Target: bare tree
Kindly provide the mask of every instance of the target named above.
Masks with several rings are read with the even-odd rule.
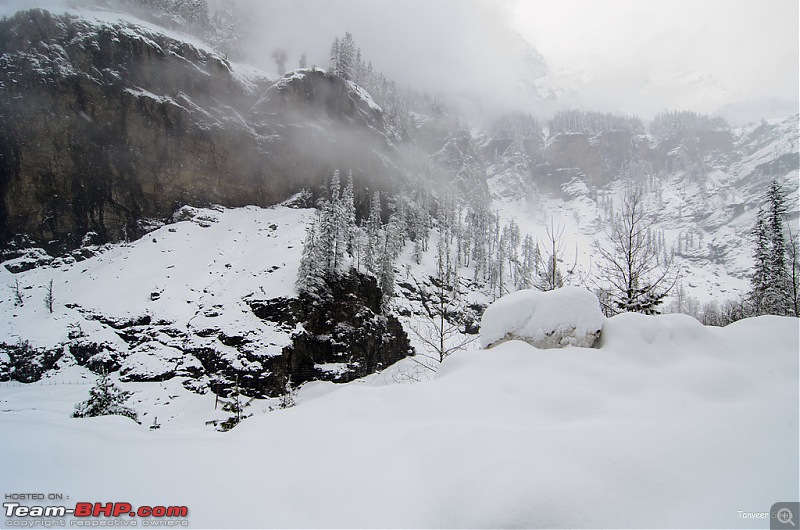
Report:
[[[537,253],[537,272],[534,286],[541,291],[551,291],[570,283],[570,279],[577,269],[577,245],[575,251],[575,261],[570,269],[562,270],[559,264],[564,260],[565,248],[563,239],[564,229],[564,224],[556,225],[551,216],[550,226],[546,228],[547,239],[543,243],[543,251]]]
[[[433,291],[416,282],[420,295],[424,313],[422,319],[415,325],[411,326],[412,333],[422,344],[424,352],[419,352],[411,359],[424,368],[435,371],[442,362],[451,354],[466,347],[477,339],[479,335],[467,335],[466,330],[466,325],[460,322],[464,314],[464,306],[458,293],[457,280],[448,273],[439,273],[435,278],[431,277]]]
[[[669,256],[665,261],[647,236],[654,223],[652,218],[647,217],[641,189],[624,195],[622,210],[614,219],[606,231],[607,238],[604,242],[594,241],[594,248],[599,256],[597,280],[599,289],[605,296],[601,296],[606,314],[613,314],[621,312],[639,312],[647,314],[659,313],[658,307],[676,284],[677,275],[672,273],[673,257]]]

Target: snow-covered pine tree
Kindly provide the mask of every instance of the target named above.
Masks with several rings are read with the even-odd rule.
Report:
[[[421,255],[428,251],[429,233],[431,227],[430,204],[431,198],[427,173],[419,173],[416,178],[415,188],[413,191],[414,202],[412,203],[413,209],[411,212],[412,220],[410,228],[413,234],[414,240],[414,249],[413,253],[414,259],[417,264],[421,263]]]
[[[376,259],[380,237],[381,225],[381,203],[380,192],[376,191],[373,195],[370,205],[370,210],[366,225],[366,236],[364,254],[364,261],[366,269],[372,273],[376,272]]]
[[[490,276],[490,286],[494,295],[501,296],[507,292],[504,288],[505,277],[507,272],[505,263],[506,259],[507,241],[503,234],[495,247],[495,251],[491,259]]]
[[[793,303],[791,273],[787,255],[787,245],[784,225],[787,213],[785,192],[777,179],[773,179],[767,191],[765,199],[766,204],[759,209],[753,231],[756,247],[754,254],[754,273],[751,279],[751,287],[750,298],[756,314],[788,315],[793,313]]]
[[[293,407],[297,405],[297,392],[296,387],[293,386],[290,375],[286,380],[284,388],[284,393],[279,396],[278,409],[285,409]]]
[[[347,182],[341,196],[339,212],[340,217],[339,222],[340,236],[346,252],[352,255],[354,252],[354,230],[356,226],[356,215],[354,199],[354,184],[352,171],[348,171],[348,175]]]
[[[378,282],[382,292],[382,306],[385,311],[395,292],[394,285],[395,280],[394,263],[398,256],[403,246],[402,236],[403,226],[401,222],[394,213],[390,218],[383,232],[383,247],[378,258],[377,268]]]
[[[345,263],[345,255],[355,255],[356,236],[355,213],[352,175],[348,179],[348,183],[342,192],[338,170],[333,173],[329,186],[329,197],[321,202],[321,209],[315,222],[309,227],[304,246],[296,285],[299,292],[321,295],[325,292],[325,280],[330,280],[337,277]]]
[[[318,232],[319,218],[312,221],[307,228],[307,233],[302,252],[296,283],[297,290],[302,294],[307,294],[318,299],[326,292],[327,288],[325,281],[326,259],[323,253],[323,249]]]
[[[327,278],[334,278],[338,273],[338,269],[343,260],[346,243],[344,239],[346,231],[341,225],[345,216],[342,207],[339,174],[338,169],[332,176],[329,188],[329,199],[323,203],[320,218],[320,228],[319,233],[321,246],[325,264],[324,270]]]
[[[340,62],[341,44],[339,37],[335,37],[330,49],[329,55],[330,65],[330,71],[338,76],[339,64]]]
[[[771,272],[769,226],[766,212],[763,207],[758,211],[754,228],[752,233],[755,240],[754,263],[754,270],[751,280],[750,300],[756,315],[767,314],[770,308]]]
[[[506,244],[505,252],[508,262],[508,268],[509,284],[516,285],[516,276],[519,268],[518,251],[520,243],[520,231],[516,222],[512,219],[503,229],[503,238]]]
[[[490,225],[493,221],[493,216],[490,210],[490,199],[487,194],[483,193],[478,189],[470,199],[466,217],[467,231],[469,241],[468,245],[470,249],[475,272],[475,279],[481,279],[485,278],[488,267],[489,256],[488,254]]]
[[[364,64],[360,48],[355,47],[355,55],[353,73],[353,81],[357,84],[361,83],[364,80],[366,68]]]
[[[336,61],[332,64],[335,74],[344,79],[349,80],[354,77],[354,71],[356,55],[356,46],[351,32],[346,32],[344,37],[338,43],[338,53],[336,57]]]
[[[247,397],[242,395],[237,374],[234,386],[228,389],[226,398],[223,401],[222,410],[234,414],[226,420],[219,423],[218,430],[222,431],[226,431],[230,430],[252,414],[245,414],[244,409],[252,404],[253,398],[247,399]]]
[[[90,394],[89,399],[80,403],[76,404],[72,417],[77,418],[93,417],[107,415],[119,415],[130,418],[138,423],[138,414],[131,408],[124,405],[125,401],[132,395],[132,392],[120,390],[114,383],[106,372],[103,372],[95,384],[90,390]]]

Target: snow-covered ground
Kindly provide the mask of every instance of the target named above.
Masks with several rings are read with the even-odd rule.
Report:
[[[155,320],[166,320],[190,327],[200,327],[213,322],[214,327],[234,331],[244,326],[256,328],[263,324],[244,304],[242,297],[254,293],[265,293],[272,297],[295,295],[294,284],[305,232],[305,220],[311,216],[310,211],[279,207],[272,208],[200,209],[185,207],[176,216],[184,220],[162,227],[133,243],[117,245],[84,261],[58,260],[47,266],[12,275],[5,267],[0,267],[0,282],[3,292],[0,302],[0,317],[4,323],[0,336],[0,340],[11,343],[24,338],[39,347],[52,347],[67,338],[69,324],[80,324],[83,328],[101,325],[85,315],[88,311],[119,318],[133,318],[146,315]],[[44,302],[50,279],[54,298],[53,313],[49,312]],[[18,285],[24,303],[16,305],[11,295]]]
[[[271,298],[295,295],[295,279],[310,211],[279,206],[274,208],[200,209],[185,207],[175,214],[178,221],[161,227],[135,242],[94,249],[97,254],[80,262],[68,257],[54,260],[48,265],[15,274],[0,266],[0,343],[12,345],[26,343],[37,349],[59,350],[77,333],[109,352],[119,352],[123,358],[122,371],[134,375],[156,376],[171,369],[189,370],[200,364],[197,359],[181,352],[194,346],[213,349],[241,370],[246,360],[237,349],[220,342],[219,337],[243,337],[258,356],[278,355],[289,340],[289,332],[258,318],[247,304],[245,297]],[[118,322],[145,321],[154,324],[147,341],[127,341],[120,337]],[[58,369],[64,369],[76,363],[68,351],[59,362]],[[44,301],[52,291],[52,312]],[[6,355],[0,352],[0,363],[8,362]],[[25,256],[9,263],[26,261]]]
[[[600,349],[539,350],[514,340],[491,349],[459,352],[446,359],[434,380],[400,386],[378,376],[348,384],[314,383],[300,389],[301,406],[272,412],[254,403],[254,415],[228,433],[217,433],[197,420],[213,413],[213,396],[183,396],[179,410],[166,403],[184,391],[176,382],[125,385],[136,392],[131,403],[166,398],[160,405],[176,419],[155,432],[122,417],[70,419],[71,405],[87,397],[88,385],[0,385],[0,465],[4,492],[61,493],[74,502],[128,502],[134,505],[188,506],[190,527],[571,527],[750,528],[755,521],[741,518],[739,511],[766,512],[774,502],[798,499],[798,320],[778,317],[747,319],[723,328],[707,328],[685,315],[648,316],[625,314],[606,320]]]

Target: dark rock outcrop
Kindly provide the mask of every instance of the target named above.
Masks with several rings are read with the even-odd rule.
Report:
[[[4,242],[17,233],[25,233],[56,251],[76,246],[87,232],[95,232],[103,242],[140,236],[140,220],[150,217],[167,218],[179,204],[222,202],[230,205],[274,202],[289,192],[257,172],[256,140],[243,123],[235,123],[235,109],[224,101],[248,107],[248,95],[232,75],[229,63],[220,55],[126,23],[91,23],[68,16],[55,16],[44,10],[29,10],[0,22],[0,190],[3,194],[0,225]]]
[[[286,329],[300,329],[292,334],[291,344],[283,349],[282,355],[261,361],[268,366],[274,380],[270,385],[278,394],[282,392],[285,381],[290,379],[294,385],[313,380],[326,380],[338,382],[347,382],[382,369],[414,353],[401,323],[392,315],[383,314],[380,307],[382,294],[374,278],[352,271],[348,275],[329,281],[330,296],[322,300],[304,296],[299,299],[248,300],[248,304],[256,315],[263,319],[280,325]]]
[[[87,233],[95,233],[97,243],[137,238],[147,230],[147,219],[167,219],[180,205],[272,205],[303,189],[320,183],[335,169],[352,170],[357,178],[366,175],[384,177],[387,182],[400,173],[387,162],[391,148],[385,139],[382,112],[357,85],[311,70],[289,73],[271,88],[267,78],[242,81],[224,55],[127,22],[102,22],[32,8],[0,21],[0,244],[6,246],[20,233],[55,254],[77,247]]]

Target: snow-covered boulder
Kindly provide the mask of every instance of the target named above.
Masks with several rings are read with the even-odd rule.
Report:
[[[481,320],[480,335],[482,348],[488,348],[509,340],[522,340],[540,349],[559,348],[567,346],[592,347],[601,334],[605,318],[601,312],[598,298],[590,291],[576,287],[565,287],[554,291],[544,292],[533,290],[523,290],[512,293],[497,300],[487,308]]]

